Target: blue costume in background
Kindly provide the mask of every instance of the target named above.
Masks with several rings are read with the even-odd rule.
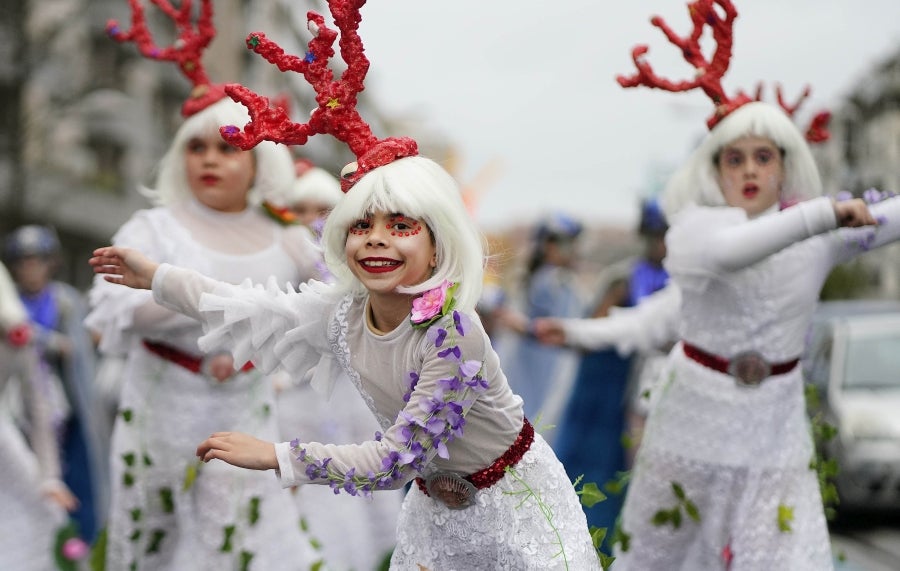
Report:
[[[606,484],[628,469],[626,451],[623,443],[630,378],[634,355],[622,356],[613,348],[583,353],[570,396],[561,421],[554,449],[572,479],[583,475],[583,482],[594,482],[602,490]],[[665,286],[669,276],[660,263],[644,258],[634,265],[628,278],[626,298],[617,306],[634,306],[641,299]],[[624,494],[607,493],[608,499],[584,510],[590,527],[608,528],[607,543],[612,539],[613,529],[624,499]],[[643,204],[640,234],[647,236],[662,236],[667,228],[654,201]]]

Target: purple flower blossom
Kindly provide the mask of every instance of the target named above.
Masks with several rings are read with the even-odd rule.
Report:
[[[871,188],[864,191],[862,196],[864,201],[868,204],[874,204],[879,202],[883,199],[882,194],[878,189]]]
[[[460,363],[459,369],[460,373],[464,379],[468,379],[476,375],[480,371],[482,366],[482,362],[477,360],[468,360]]]
[[[462,380],[458,377],[451,377],[449,378],[441,379],[437,381],[439,389],[447,391],[458,391],[462,389],[463,385]]]
[[[426,334],[426,338],[437,348],[441,347],[446,339],[448,334],[447,330],[441,327],[434,327],[430,328]]]
[[[453,320],[456,331],[462,336],[465,336],[466,332],[471,326],[471,321],[467,315],[458,311],[453,311]]]
[[[446,359],[459,361],[461,358],[461,351],[458,346],[453,346],[439,352],[438,356]]]

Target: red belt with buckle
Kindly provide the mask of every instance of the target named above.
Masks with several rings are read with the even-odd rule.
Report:
[[[147,350],[161,358],[178,365],[196,374],[200,374],[202,367],[203,359],[166,344],[143,339],[143,344]],[[241,369],[242,373],[254,369],[252,362],[247,362]]]
[[[683,342],[683,351],[687,357],[706,367],[734,377],[744,385],[758,385],[769,376],[785,374],[794,369],[799,362],[799,358],[779,363],[769,363],[757,352],[745,352],[728,359],[707,352],[687,342]]]
[[[459,480],[463,480],[478,489],[485,489],[497,483],[505,474],[505,469],[516,464],[530,448],[534,438],[534,429],[530,422],[525,418],[520,432],[511,446],[487,468],[463,477],[453,476]],[[419,477],[415,480],[419,488],[426,496],[430,496],[428,486],[423,478]],[[468,496],[464,498],[454,497],[456,502],[465,502],[472,499]],[[440,497],[451,507],[465,507],[469,504],[453,506],[446,498]]]

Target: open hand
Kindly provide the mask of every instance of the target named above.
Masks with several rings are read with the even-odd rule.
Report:
[[[861,199],[853,199],[834,202],[834,208],[839,227],[856,227],[877,225],[877,222],[870,212],[866,203]]]
[[[159,265],[136,250],[129,248],[108,246],[96,249],[89,261],[96,274],[104,274],[104,279],[109,282],[126,286],[137,289],[150,289],[153,277]]]
[[[274,443],[258,439],[248,434],[237,432],[216,432],[198,446],[196,453],[205,463],[213,459],[220,459],[231,465],[250,469],[261,470],[276,469],[278,465],[275,453]]]

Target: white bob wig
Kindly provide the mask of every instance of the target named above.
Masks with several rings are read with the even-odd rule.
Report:
[[[323,233],[324,260],[339,283],[355,294],[363,295],[366,289],[353,275],[346,262],[345,244],[350,225],[370,213],[377,211],[402,214],[422,221],[427,225],[435,245],[437,264],[431,277],[423,283],[398,289],[401,293],[415,294],[435,288],[445,280],[459,284],[455,296],[459,310],[472,310],[480,297],[482,287],[485,256],[485,241],[464,206],[458,184],[446,171],[433,161],[424,157],[414,156],[400,159],[375,169],[363,176],[334,208],[326,221]]]
[[[781,109],[763,102],[752,102],[740,107],[718,123],[710,132],[684,165],[671,177],[663,193],[660,201],[666,217],[670,220],[687,205],[712,206],[726,206],[718,181],[718,156],[724,146],[746,136],[756,136],[770,139],[783,153],[784,177],[780,200],[781,204],[790,204],[822,195],[822,187],[819,173],[805,138],[793,122]]]
[[[249,122],[249,115],[244,106],[225,98],[187,118],[176,133],[170,147],[160,162],[155,189],[144,189],[143,193],[157,206],[169,205],[184,201],[193,196],[188,183],[186,171],[185,150],[189,141],[196,137],[219,136],[219,127],[229,125],[241,126]],[[293,160],[287,146],[265,141],[253,148],[255,164],[255,179],[248,195],[248,206],[258,205],[266,195],[283,193],[285,188],[290,186],[294,178]]]

